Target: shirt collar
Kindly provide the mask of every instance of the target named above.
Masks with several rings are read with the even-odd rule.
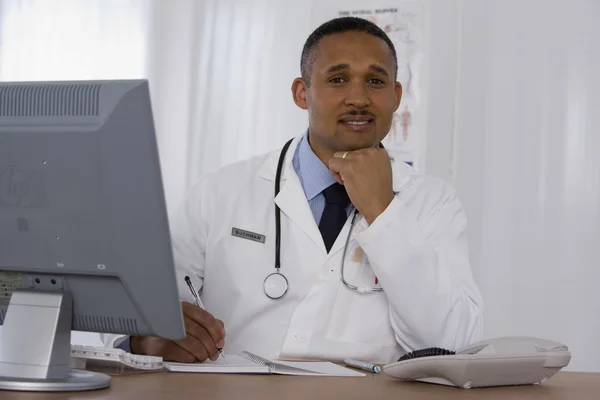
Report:
[[[298,156],[299,166],[302,184],[307,200],[310,201],[323,191],[325,189],[336,182],[327,166],[316,156],[309,143],[308,135],[304,135],[299,145],[298,152]]]

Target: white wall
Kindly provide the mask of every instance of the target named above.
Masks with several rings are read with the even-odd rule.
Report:
[[[456,182],[471,222],[470,233],[473,261],[485,300],[485,336],[516,335],[520,334],[544,337],[567,343],[574,354],[569,370],[600,371],[600,350],[596,340],[600,327],[600,173],[600,47],[597,42],[600,37],[600,2],[593,0],[491,0],[487,1],[463,0],[456,147]]]
[[[455,106],[457,93],[458,63],[458,53],[460,49],[459,33],[460,29],[461,0],[435,0],[430,2],[429,13],[430,26],[428,86],[427,100],[428,104],[427,130],[425,134],[425,166],[423,171],[452,182],[453,178],[453,148],[455,117]]]

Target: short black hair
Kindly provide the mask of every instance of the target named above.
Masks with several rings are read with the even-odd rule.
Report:
[[[353,17],[340,17],[326,22],[313,31],[306,41],[302,51],[300,67],[301,67],[301,75],[307,86],[310,86],[310,80],[312,72],[312,68],[316,54],[317,46],[324,37],[329,35],[348,32],[362,32],[376,37],[385,41],[389,48],[394,60],[394,77],[396,76],[398,67],[397,56],[395,48],[392,42],[388,36],[383,30],[373,23],[363,18]]]

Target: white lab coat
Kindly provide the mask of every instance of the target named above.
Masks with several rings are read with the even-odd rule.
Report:
[[[361,294],[347,288],[340,279],[340,265],[345,241],[349,232],[350,217],[328,255],[297,174],[292,167],[292,158],[300,138],[296,138],[287,152],[282,175],[281,190],[275,201],[281,209],[281,272],[289,281],[289,290],[283,298],[274,301],[264,294],[263,283],[266,276],[274,271],[275,233],[274,183],[280,150],[225,167],[201,179],[188,193],[182,206],[172,217],[173,243],[180,294],[184,300],[193,301],[183,277],[189,275],[199,290],[206,309],[224,322],[227,334],[225,353],[235,353],[245,350],[267,357],[287,359],[326,359],[336,361],[350,358],[381,363],[393,362],[405,352],[433,346],[457,349],[479,340],[482,330],[482,298],[472,276],[465,233],[466,221],[464,212],[454,190],[440,179],[416,174],[411,167],[400,161],[392,161],[395,199],[370,227],[361,214],[357,217],[345,260],[345,278],[355,286],[373,286],[376,278],[385,291]],[[231,235],[233,227],[267,236],[264,244]],[[105,335],[105,344],[111,347],[121,342],[123,336]]]

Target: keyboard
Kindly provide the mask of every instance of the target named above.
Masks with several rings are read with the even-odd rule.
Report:
[[[119,374],[140,371],[161,371],[164,367],[162,357],[156,357],[143,355],[139,355],[128,353],[121,349],[76,345],[71,345],[71,360],[70,367],[74,369],[82,369],[111,374]]]

